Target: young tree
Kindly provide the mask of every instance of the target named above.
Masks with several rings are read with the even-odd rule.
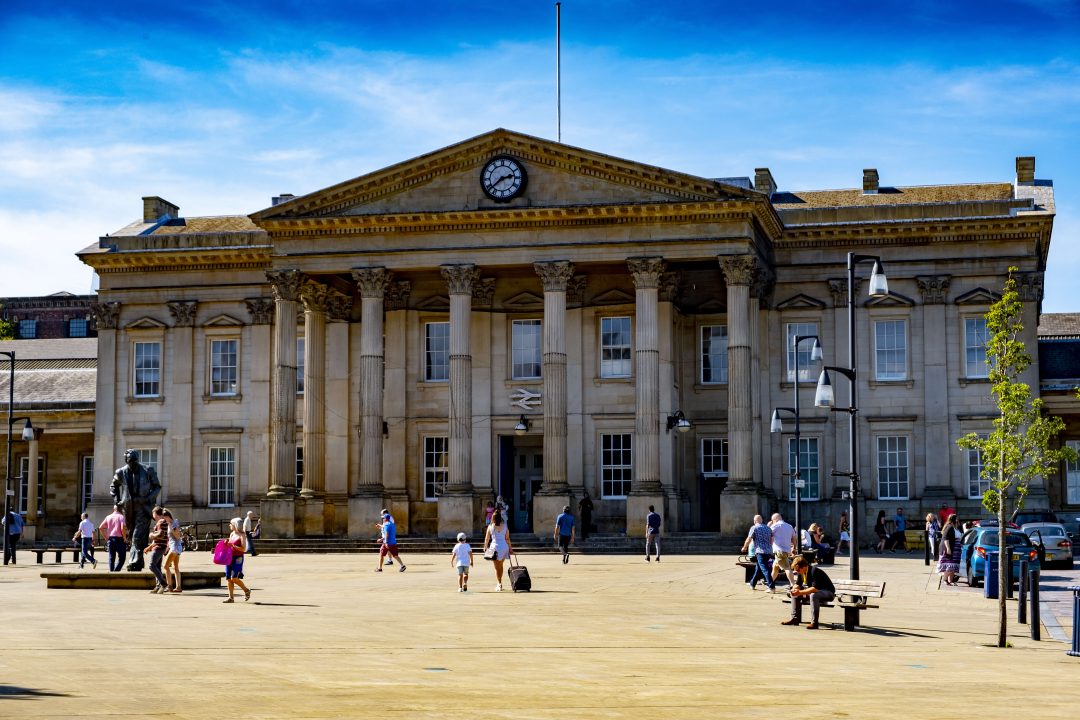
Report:
[[[1031,480],[1037,476],[1048,476],[1056,472],[1063,461],[1075,459],[1076,453],[1069,447],[1054,449],[1049,445],[1064,428],[1064,422],[1060,417],[1044,415],[1042,399],[1031,398],[1031,387],[1018,379],[1033,361],[1020,336],[1024,328],[1021,319],[1022,305],[1014,276],[1018,269],[1011,266],[1001,299],[994,303],[986,315],[988,338],[986,350],[989,376],[999,413],[994,422],[994,429],[986,438],[972,432],[956,441],[961,448],[979,450],[983,464],[982,476],[990,485],[983,497],[983,505],[997,516],[999,529],[998,589],[999,630],[997,647],[1007,647],[1007,565],[1011,560],[1006,541],[1010,501],[1022,508]]]
[[[15,327],[13,322],[1,317],[0,318],[0,340],[9,340],[14,338],[14,333]],[[3,305],[0,305],[0,309],[2,309]]]

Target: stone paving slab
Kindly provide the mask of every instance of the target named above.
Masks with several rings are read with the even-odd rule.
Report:
[[[225,588],[165,596],[122,590],[47,590],[36,565],[0,568],[0,602],[4,608],[4,651],[0,656],[0,717],[34,718],[187,717],[271,718],[771,718],[788,714],[801,717],[898,718],[941,714],[948,707],[985,718],[1005,718],[1036,705],[1042,717],[1064,717],[1075,712],[1080,664],[1061,642],[1029,640],[1027,627],[1010,622],[1011,650],[996,650],[996,604],[966,587],[943,588],[914,556],[863,556],[862,578],[888,582],[881,609],[864,612],[865,628],[846,634],[839,608],[823,611],[828,628],[817,631],[781,626],[788,607],[766,592],[749,590],[732,556],[667,556],[659,566],[632,556],[578,555],[565,567],[556,555],[526,555],[536,592],[494,592],[493,568],[480,558],[468,593],[458,593],[448,556],[407,555],[408,571],[375,573],[376,557],[368,555],[271,555],[250,559],[245,569],[253,600],[224,606]],[[208,555],[187,557],[189,569],[211,569]],[[844,559],[829,572],[846,578]]]

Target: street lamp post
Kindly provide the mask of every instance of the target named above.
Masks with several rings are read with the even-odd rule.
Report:
[[[795,403],[793,408],[781,407],[774,409],[770,429],[771,433],[783,433],[783,427],[779,414],[781,410],[793,414],[795,423],[794,437],[796,445],[795,462],[790,475],[793,480],[795,492],[795,548],[796,554],[801,553],[801,493],[805,483],[801,476],[801,445],[799,397],[799,347],[801,342],[805,340],[815,340],[811,352],[811,361],[820,361],[823,356],[818,335],[796,335],[793,340],[794,360],[794,383]]]
[[[857,379],[855,342],[854,267],[861,262],[874,262],[868,290],[871,297],[888,296],[888,286],[880,258],[876,256],[860,255],[849,251],[847,258],[848,358],[848,367],[825,366],[819,378],[815,400],[816,407],[826,407],[833,411],[849,413],[849,458],[848,471],[844,472],[833,470],[831,475],[849,477],[849,489],[848,493],[851,545],[849,576],[852,580],[859,580],[859,525],[858,506],[859,484],[857,440]],[[830,369],[848,378],[850,385],[850,406],[845,408],[834,407],[834,394],[829,375]]]
[[[18,420],[26,420],[26,424],[21,435],[25,441],[33,438],[33,429],[29,418],[13,418],[15,366],[15,351],[0,351],[0,355],[6,356],[10,361],[9,384],[9,395],[7,425],[7,456],[5,482],[3,541],[4,565],[8,564],[10,553],[10,541],[7,522],[11,511],[11,499],[14,493],[11,487],[12,443],[12,426]]]

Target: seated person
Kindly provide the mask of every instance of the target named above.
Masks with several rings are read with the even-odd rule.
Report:
[[[789,591],[789,595],[792,599],[791,619],[780,622],[784,625],[797,625],[801,624],[802,606],[805,602],[811,605],[811,621],[806,629],[818,629],[819,623],[820,607],[835,599],[835,587],[826,573],[819,567],[811,566],[803,556],[797,556],[792,563],[792,569],[795,573],[796,583],[793,589]]]
[[[802,538],[803,546],[814,551],[816,558],[816,562],[820,563],[833,564],[835,557],[835,549],[826,542],[823,529],[816,523],[812,523],[808,529],[803,531]]]

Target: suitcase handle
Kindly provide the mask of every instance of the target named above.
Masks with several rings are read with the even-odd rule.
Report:
[[[510,562],[510,567],[520,567],[520,564],[515,565],[515,561],[514,563],[516,553],[511,550],[508,554],[508,558]]]

